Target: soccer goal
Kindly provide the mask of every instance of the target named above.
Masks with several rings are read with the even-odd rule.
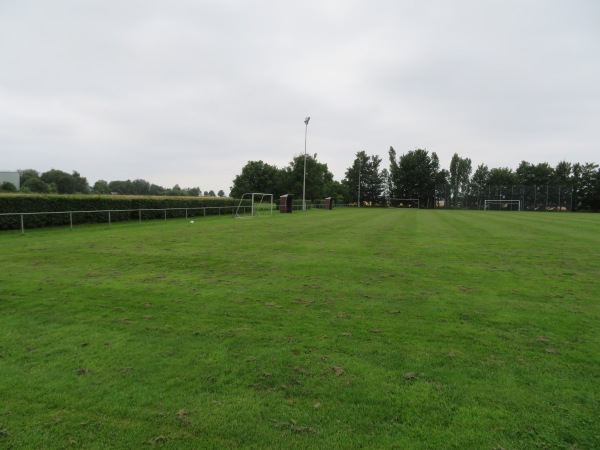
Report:
[[[273,215],[273,194],[261,193],[244,193],[242,196],[234,215],[234,218],[244,218],[242,219]]]
[[[484,202],[484,210],[507,210],[514,211],[512,210],[521,211],[521,200],[487,200],[487,198]]]
[[[419,198],[390,198],[389,203],[390,207],[399,208],[419,208]]]

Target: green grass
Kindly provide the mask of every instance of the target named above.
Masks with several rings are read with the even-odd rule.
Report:
[[[287,213],[247,221],[213,217],[190,222],[181,220],[85,226],[0,233],[0,448],[322,448],[473,448],[477,449],[600,448],[600,215],[573,214],[363,209]]]

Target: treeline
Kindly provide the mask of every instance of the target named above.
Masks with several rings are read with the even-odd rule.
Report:
[[[364,151],[357,152],[351,166],[347,168],[344,179],[340,182],[334,180],[326,165],[317,161],[316,156],[306,155],[306,199],[315,200],[333,196],[337,203],[372,205],[387,205],[391,199],[419,199],[420,207],[434,207],[442,204],[446,207],[471,207],[466,202],[475,189],[483,196],[485,186],[491,194],[493,186],[502,188],[494,190],[496,197],[504,198],[506,192],[526,192],[525,187],[532,187],[534,194],[541,186],[568,187],[571,210],[600,210],[600,172],[596,163],[570,163],[563,160],[554,167],[546,163],[533,163],[522,161],[516,170],[504,167],[492,168],[482,163],[473,171],[471,159],[454,154],[448,169],[441,167],[438,156],[423,149],[415,149],[398,156],[391,146],[388,152],[389,166],[383,167],[381,158],[377,155],[369,155]],[[284,169],[259,161],[249,161],[234,180],[231,196],[239,196],[245,192],[264,192],[278,195],[290,193],[300,197],[303,191],[304,155],[298,155]]]
[[[102,180],[97,181],[91,187],[86,178],[81,176],[78,172],[74,171],[70,174],[61,170],[54,169],[41,173],[33,169],[18,170],[20,177],[20,193],[41,193],[46,194],[50,193],[63,194],[110,194],[133,195],[180,196],[188,196],[197,197],[203,195],[209,197],[224,197],[225,193],[221,189],[217,194],[212,190],[202,192],[199,187],[191,188],[180,188],[177,184],[171,188],[165,188],[142,179],[130,180],[123,181],[119,180],[109,182]],[[0,185],[0,192],[17,192],[16,186],[9,182],[5,182]]]
[[[563,187],[570,197],[569,210],[600,210],[600,172],[597,164],[591,162],[581,163],[560,162],[554,167],[545,162],[539,163],[521,162],[515,171],[506,167],[490,168],[483,163],[473,170],[471,159],[454,154],[447,169],[441,167],[437,154],[423,149],[414,149],[399,156],[392,146],[388,152],[388,164],[385,168],[381,157],[359,151],[341,181],[336,181],[325,163],[319,162],[316,155],[296,155],[287,166],[282,168],[260,161],[249,161],[233,181],[230,196],[239,199],[244,193],[255,192],[271,193],[275,195],[294,194],[298,200],[305,190],[305,200],[319,200],[332,196],[338,204],[388,205],[391,198],[418,199],[421,207],[470,207],[474,206],[473,195],[477,192],[478,203],[493,191],[498,198],[507,198],[506,193],[510,191],[512,196],[533,197],[535,205],[541,197],[541,186]],[[70,194],[77,193],[177,196],[202,196],[200,188],[183,189],[176,185],[171,188],[164,188],[141,179],[109,182],[100,180],[90,187],[85,177],[74,171],[70,174],[56,169],[41,174],[33,169],[19,170],[21,181],[21,192]],[[16,186],[5,182],[0,187],[0,191],[16,191]],[[224,197],[225,193],[221,190],[216,194],[212,191],[204,191],[204,196]],[[559,198],[564,190],[559,189]]]

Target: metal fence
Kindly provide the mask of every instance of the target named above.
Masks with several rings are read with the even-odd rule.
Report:
[[[521,210],[530,211],[573,211],[573,197],[574,191],[572,186],[534,185],[530,186],[522,185],[488,185],[484,186],[472,185],[461,186],[457,188],[449,185],[437,185],[435,189],[435,207],[440,208],[467,209],[473,209],[477,210],[484,209],[485,200],[519,200],[521,204]],[[513,206],[507,202],[504,208],[509,209]]]
[[[39,228],[47,226],[61,226],[68,225],[72,231],[74,224],[106,223],[110,226],[114,222],[137,220],[141,223],[143,219],[148,220],[157,219],[178,218],[205,217],[210,214],[216,216],[229,214],[233,216],[238,206],[228,206],[224,207],[173,208],[137,209],[101,210],[44,212],[0,213],[0,216],[15,218],[7,224],[3,224],[5,229],[20,229],[23,235],[26,228]],[[252,206],[240,206],[239,209],[248,210]],[[60,216],[59,220],[51,220],[52,216]]]

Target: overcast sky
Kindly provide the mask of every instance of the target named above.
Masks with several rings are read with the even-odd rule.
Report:
[[[164,187],[192,187],[229,193],[233,179],[250,159],[283,167],[304,150],[305,116],[309,116],[307,147],[341,181],[358,151],[379,155],[388,168],[388,147],[393,146],[399,155],[419,147],[438,154],[442,167],[447,169],[453,153],[472,159],[474,169],[479,165],[516,168],[521,161],[557,163],[561,161],[600,163],[600,1],[596,0],[277,0],[0,0],[0,170],[24,169],[77,171],[90,182],[141,178]]]

